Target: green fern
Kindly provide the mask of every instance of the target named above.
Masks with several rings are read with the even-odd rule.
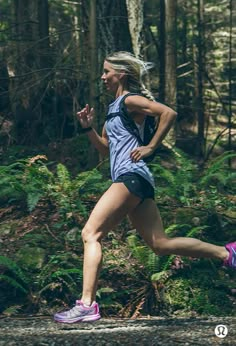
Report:
[[[167,257],[163,263],[161,263],[161,268],[162,272],[164,272],[169,270],[172,264],[174,259],[175,259],[176,255],[171,255]]]
[[[79,257],[75,256],[71,253],[62,253],[62,254],[51,256],[50,260],[44,267],[40,274],[38,282],[39,288],[39,295],[46,294],[48,290],[51,292],[59,287],[65,289],[72,295],[76,294],[78,290],[78,286],[82,281],[83,270],[82,267],[82,261]]]
[[[203,230],[208,228],[208,226],[204,225],[206,226],[197,226],[190,229],[185,235],[185,237],[194,237],[199,236],[199,235]],[[176,256],[177,255],[171,255],[163,262],[165,263],[161,263],[161,268],[164,272],[169,269],[174,260]],[[180,230],[183,228],[186,229],[186,227],[189,228],[190,226],[185,224],[179,225],[173,224],[175,225],[171,225],[170,228],[172,231],[177,229]]]
[[[176,181],[174,173],[159,164],[155,163],[155,164],[150,165],[154,174],[154,175],[159,176],[167,183],[171,185],[171,186],[175,186]]]
[[[14,289],[19,290],[26,294],[28,293],[28,289],[27,289],[20,284],[17,280],[12,278],[7,275],[0,274],[0,281],[4,281],[5,282],[9,285],[13,287]]]
[[[25,199],[28,203],[28,207],[29,211],[33,210],[37,204],[39,200],[45,193],[45,189],[46,185],[51,178],[52,174],[47,168],[45,164],[41,160],[37,160],[36,161],[37,157],[35,157],[36,162],[32,159],[21,160],[12,164],[8,166],[0,166],[0,198],[17,199]]]
[[[160,265],[160,257],[155,254],[151,249],[149,252],[148,250],[148,257],[146,265],[148,269],[148,271],[150,272],[151,276],[152,274],[157,272],[158,269],[159,271]]]
[[[57,181],[59,186],[65,191],[71,190],[72,186],[71,183],[72,183],[69,172],[65,165],[64,165],[60,163],[57,166]]]
[[[133,256],[138,260],[140,264],[144,266],[147,273],[151,276],[158,272],[167,272],[170,268],[173,261],[176,255],[172,255],[161,257],[157,256],[152,250],[145,245],[142,245],[141,242],[136,235],[129,235],[127,239],[128,244],[132,251]],[[208,226],[199,226],[191,228],[186,224],[172,224],[166,229],[165,233],[170,236],[177,231],[189,229],[185,235],[185,237],[195,237],[199,235],[203,230],[208,228]]]
[[[225,186],[231,191],[232,191],[233,195],[236,191],[236,173],[234,173],[230,172],[227,176],[224,177],[224,186]]]
[[[75,184],[76,188],[78,188],[80,192],[80,194],[83,194],[83,196],[87,196],[91,194],[100,194],[106,190],[111,184],[110,180],[105,181],[102,174],[96,168],[90,171],[79,173],[75,180]]]
[[[151,166],[152,171],[157,182],[157,197],[161,200],[165,200],[166,196],[173,198],[176,201],[183,205],[190,206],[200,202],[205,206],[206,205],[214,209],[221,199],[224,204],[223,197],[219,194],[226,189],[231,194],[235,193],[235,181],[236,174],[229,169],[227,162],[230,158],[236,157],[235,153],[228,152],[209,162],[207,167],[202,171],[200,171],[197,165],[182,153],[175,157],[175,165],[176,169],[169,169],[160,165],[158,162],[154,162]],[[199,198],[199,191],[203,192],[200,199]],[[218,197],[216,201],[216,194],[218,194]]]
[[[21,268],[20,268],[18,264],[9,258],[5,256],[0,256],[0,264],[2,267],[7,269],[13,273],[14,275],[22,280],[22,282],[24,282],[27,284],[29,280],[28,279]]]
[[[70,278],[73,282],[71,275],[72,274],[76,274],[78,279],[82,280],[83,274],[82,269],[72,268],[68,268],[70,269],[60,269],[52,273],[51,277],[54,278],[58,278],[64,276],[70,277]]]
[[[47,197],[58,206],[59,211],[64,218],[67,214],[79,211],[79,213],[85,216],[88,214],[85,206],[81,199],[90,194],[100,194],[109,186],[110,181],[105,182],[101,173],[96,169],[87,172],[79,173],[76,178],[72,179],[66,166],[60,163],[57,165],[55,174],[49,171],[46,164],[42,161],[46,159],[43,155],[38,155],[30,159],[21,160],[8,166],[0,166],[0,199],[6,198],[11,199],[17,198],[26,200],[30,212],[35,208],[42,197]]]
[[[155,273],[151,276],[151,280],[152,282],[163,281],[161,282],[166,281],[167,277],[168,279],[169,274],[170,273],[165,270],[162,271],[158,272],[159,273]]]
[[[217,177],[219,181],[226,181],[226,177],[230,177],[229,181],[230,180],[235,176],[235,174],[231,176],[232,173],[230,172],[229,167],[225,164],[227,163],[226,161],[232,158],[236,157],[236,153],[226,152],[210,162],[208,166],[203,172],[203,176],[201,177],[200,184],[204,186],[210,183],[213,177]]]
[[[186,237],[198,237],[201,232],[205,229],[207,229],[210,227],[206,225],[204,226],[197,226],[192,228],[187,232]]]
[[[20,178],[22,174],[22,170],[16,170],[14,169],[15,165],[11,165],[9,166],[0,166],[0,199],[16,197],[16,198],[22,196],[24,193],[22,187],[21,178]]]
[[[149,248],[145,245],[142,245],[140,241],[136,235],[131,235],[127,237],[127,241],[130,248],[132,252],[132,254],[138,261],[141,265],[145,267],[145,272],[149,277],[153,274],[159,270],[159,257]]]
[[[0,264],[4,271],[4,274],[1,274],[0,277],[1,280],[6,282],[17,289],[20,289],[22,292],[27,293],[29,289],[30,280],[28,278],[25,274],[23,270],[18,266],[18,264],[9,258],[4,256],[0,256]]]
[[[182,203],[188,205],[188,201],[196,192],[195,185],[193,184],[194,178],[195,180],[197,170],[195,164],[188,158],[183,155],[176,156],[176,170],[171,170],[163,166],[158,163],[154,163],[150,165],[155,178],[157,181],[157,192],[161,198],[168,196],[177,199]]]
[[[174,232],[175,234],[175,231],[184,229],[189,228],[189,225],[187,224],[173,224],[169,225],[167,228],[166,226],[165,232],[167,236],[168,234],[168,236],[173,234]]]
[[[42,191],[41,193],[37,191],[29,193],[27,195],[27,203],[28,209],[30,212],[34,210],[38,203],[40,199],[40,198],[44,196],[44,194]]]

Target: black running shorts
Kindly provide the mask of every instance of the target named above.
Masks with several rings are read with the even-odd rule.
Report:
[[[139,197],[142,201],[145,199],[149,198],[154,199],[154,189],[152,185],[145,179],[140,175],[136,173],[130,172],[131,173],[126,173],[119,176],[114,182],[114,183],[118,183],[122,182],[127,188],[131,193]]]

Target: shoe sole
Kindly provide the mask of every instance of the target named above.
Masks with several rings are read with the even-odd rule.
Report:
[[[68,323],[85,322],[92,322],[97,320],[101,318],[100,314],[96,314],[98,315],[90,315],[78,318],[70,319],[71,320],[55,319],[54,317],[55,322],[64,323]]]

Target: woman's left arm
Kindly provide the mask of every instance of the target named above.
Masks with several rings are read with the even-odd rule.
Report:
[[[153,107],[152,106],[154,112],[156,113],[147,113],[145,114],[157,116],[158,115],[160,119],[158,128],[157,128],[156,132],[153,137],[148,146],[153,149],[153,151],[161,144],[163,140],[166,136],[176,120],[177,114],[174,110],[167,106],[157,102],[149,101]]]
[[[135,161],[139,161],[139,160],[152,154],[155,150],[162,142],[171,128],[176,118],[177,114],[174,110],[167,106],[163,104],[157,102],[151,101],[141,96],[135,96],[131,96],[127,98],[126,105],[129,112],[135,114],[135,113],[142,114],[145,116],[147,115],[156,117],[157,115],[160,118],[159,125],[152,139],[148,145],[139,147],[133,150],[131,154],[131,158]]]

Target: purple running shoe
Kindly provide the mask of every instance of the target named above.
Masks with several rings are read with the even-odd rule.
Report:
[[[224,261],[224,266],[232,267],[236,269],[236,242],[231,242],[233,243],[226,244],[225,247],[228,251],[229,252],[229,256],[227,260]]]
[[[95,321],[101,318],[98,304],[94,301],[91,306],[88,307],[84,306],[83,302],[80,300],[76,300],[76,305],[71,309],[67,311],[56,313],[54,316],[54,320],[57,322],[66,323],[85,322],[89,322]]]

